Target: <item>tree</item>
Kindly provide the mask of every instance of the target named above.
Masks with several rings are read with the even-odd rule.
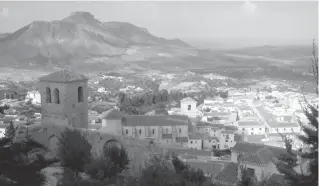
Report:
[[[12,141],[15,136],[16,130],[16,129],[12,121],[10,121],[10,124],[6,127],[5,134],[4,134],[6,138],[10,139]]]
[[[85,164],[89,163],[89,162],[91,158],[91,149],[92,147],[87,140],[83,134],[79,131],[75,129],[71,129],[67,128],[62,132],[61,131],[61,136],[58,141],[58,153],[60,160],[61,165],[64,167],[70,168],[72,170],[76,172],[83,172],[83,168]]]
[[[306,124],[299,121],[301,127],[304,134],[298,135],[297,136],[303,143],[307,147],[309,147],[309,151],[304,152],[300,149],[299,155],[302,160],[308,160],[309,170],[310,175],[299,174],[292,168],[296,166],[295,159],[296,155],[291,152],[292,141],[285,139],[286,151],[286,156],[282,154],[282,157],[277,164],[277,170],[285,175],[285,178],[287,182],[291,183],[291,185],[312,185],[310,186],[318,185],[318,107],[309,104],[305,98],[307,105],[303,109],[303,110],[309,122]],[[316,87],[316,92],[318,96],[318,60],[317,47],[314,39],[313,44],[312,73],[315,79]]]

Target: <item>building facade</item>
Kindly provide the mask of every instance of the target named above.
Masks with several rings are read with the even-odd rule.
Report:
[[[45,76],[39,78],[40,82],[40,87],[42,115],[42,123],[63,125],[68,126],[79,128],[88,128],[88,78],[82,74],[78,74],[69,70],[61,70]]]

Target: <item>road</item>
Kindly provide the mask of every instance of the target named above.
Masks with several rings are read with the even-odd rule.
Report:
[[[267,122],[264,117],[260,114],[259,110],[253,105],[252,104],[252,109],[253,109],[257,116],[261,121],[261,122],[269,128],[270,128],[269,124]]]

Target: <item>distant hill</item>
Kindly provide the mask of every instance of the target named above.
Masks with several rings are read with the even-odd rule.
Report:
[[[93,15],[87,12],[75,12],[64,19],[50,22],[40,21],[36,21],[31,23],[11,34],[0,35],[0,65],[14,65],[69,65],[73,61],[80,59],[86,59],[94,57],[109,57],[120,56],[126,53],[127,49],[134,46],[143,47],[163,47],[161,48],[173,47],[192,48],[188,44],[180,40],[170,40],[154,36],[149,33],[147,29],[138,27],[132,24],[123,22],[108,22],[104,23],[94,18]]]
[[[279,59],[287,59],[285,60],[294,59],[307,58],[311,57],[312,53],[312,46],[310,42],[308,46],[302,46],[304,45],[298,46],[275,46],[267,45],[265,46],[251,47],[236,49],[229,50],[225,51],[227,53],[241,55],[245,55],[258,57],[258,56],[274,58]]]

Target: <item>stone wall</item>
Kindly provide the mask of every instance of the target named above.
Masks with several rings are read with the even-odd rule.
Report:
[[[101,155],[103,149],[103,145],[108,141],[114,139],[123,145],[128,152],[128,154],[131,160],[131,168],[138,168],[144,165],[145,160],[146,160],[151,156],[155,154],[161,154],[165,151],[157,145],[153,145],[152,148],[149,148],[149,140],[143,140],[137,139],[121,136],[117,136],[109,134],[105,132],[88,130],[89,129],[76,129],[81,131],[86,137],[88,141],[92,146],[92,152],[93,156],[97,156]],[[28,127],[28,132],[31,137],[35,140],[43,144],[49,148],[53,152],[57,152],[57,145],[60,134],[65,128],[65,126],[57,125],[33,125]],[[25,138],[26,128],[20,127],[14,140],[19,141]]]

